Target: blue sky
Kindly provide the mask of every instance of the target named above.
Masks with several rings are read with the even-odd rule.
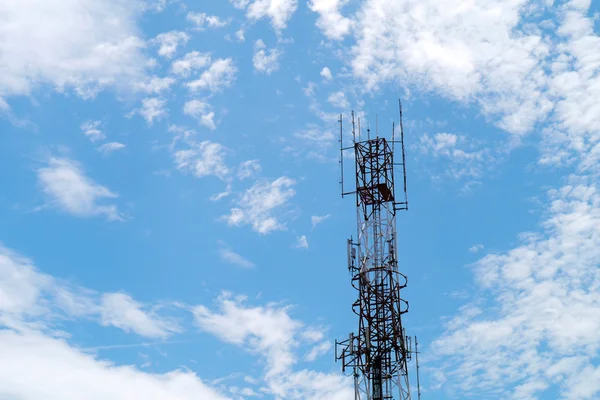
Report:
[[[245,0],[187,2],[180,0],[7,0],[0,5],[0,395],[9,399],[346,399],[352,397],[352,384],[333,360],[333,340],[345,338],[358,324],[350,308],[355,296],[346,267],[346,238],[357,233],[353,200],[340,198],[337,118],[341,112],[348,127],[350,109],[387,135],[398,118],[397,99],[403,100],[407,155],[409,211],[398,215],[400,269],[410,278],[404,296],[411,304],[404,326],[420,339],[423,398],[594,399],[600,397],[600,271],[600,194],[596,186],[600,153],[600,45],[597,4],[589,1],[464,1],[452,2],[399,0]]]

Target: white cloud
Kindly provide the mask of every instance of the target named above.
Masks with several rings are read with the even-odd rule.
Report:
[[[319,160],[327,159],[326,156],[328,150],[336,141],[336,135],[328,128],[324,128],[315,124],[309,124],[307,127],[301,130],[294,132],[293,138],[296,139],[292,145],[285,148],[284,150],[291,152],[296,156],[313,158]]]
[[[344,92],[342,91],[338,91],[329,95],[328,99],[329,103],[338,108],[347,109],[351,106],[350,105],[348,101]]]
[[[136,84],[137,88],[141,91],[150,94],[159,94],[164,91],[168,91],[170,88],[176,81],[173,77],[165,77],[161,78],[154,76],[147,80],[140,82]]]
[[[576,162],[581,173],[589,173],[600,159],[600,124],[597,116],[600,111],[600,75],[598,71],[599,60],[596,56],[600,40],[595,30],[595,17],[590,10],[590,3],[574,0],[561,3],[548,2],[532,5],[528,0],[501,3],[458,1],[449,12],[434,1],[417,2],[410,0],[366,0],[353,15],[354,20],[352,32],[355,40],[351,65],[354,77],[361,81],[366,91],[375,90],[385,84],[399,83],[427,91],[434,91],[450,99],[477,104],[484,115],[492,117],[499,127],[514,134],[513,143],[519,144],[522,135],[532,132],[537,123],[544,121],[541,164],[569,165]],[[542,13],[550,18],[539,22]]]
[[[165,118],[168,114],[167,102],[164,98],[156,97],[152,97],[150,98],[144,98],[142,101],[142,106],[136,111],[145,119],[149,126],[151,126],[155,120],[159,120]]]
[[[456,146],[459,138],[456,134],[444,133],[436,133],[433,138],[426,134],[423,135],[420,140],[422,147],[422,151],[426,152],[430,152],[437,157],[441,155],[450,156],[452,152]]]
[[[296,157],[304,157],[321,161],[331,161],[332,159],[328,158],[328,151],[332,145],[336,142],[336,136],[331,129],[314,124],[309,124],[307,127],[294,133],[290,144],[284,147],[284,151],[289,152]]]
[[[59,308],[68,315],[70,323],[76,322],[75,317],[88,317],[98,315],[100,323],[107,324],[148,337],[163,338],[179,331],[179,327],[167,318],[159,317],[152,311],[144,311],[148,306],[139,303],[124,293],[109,293],[98,297],[96,293],[78,287],[74,290],[58,280],[38,272],[30,261],[0,246],[0,327],[0,363],[0,396],[36,399],[102,399],[108,396],[119,400],[142,395],[157,399],[182,398],[226,399],[200,380],[194,373],[177,370],[165,373],[147,374],[132,366],[119,365],[74,348],[66,341],[50,335],[46,322],[36,325],[32,317],[40,318],[43,313],[56,313]],[[326,352],[323,330],[316,327],[307,326],[289,316],[289,307],[273,304],[251,307],[244,304],[244,298],[224,293],[218,298],[219,311],[213,311],[203,306],[189,307],[198,326],[204,331],[257,355],[266,362],[262,381],[246,377],[243,381],[252,386],[261,385],[255,390],[249,387],[238,390],[232,387],[230,393],[236,395],[262,392],[280,398],[299,400],[343,399],[352,393],[351,382],[338,374],[324,374],[308,370],[295,371],[291,368],[299,361],[298,351],[310,359]],[[15,314],[24,318],[21,324],[7,324]],[[88,348],[88,352],[103,348],[117,348],[125,346],[110,345]],[[61,322],[63,318],[47,318],[48,322]],[[136,382],[135,389],[127,383]],[[55,331],[65,337],[64,332]]]
[[[279,69],[279,64],[278,60],[282,53],[280,49],[271,49],[266,52],[266,46],[263,41],[259,39],[255,42],[254,51],[253,62],[254,68],[258,71],[269,75],[273,72]]]
[[[302,89],[304,94],[308,97],[313,97],[315,93],[314,92],[316,88],[316,84],[312,82],[309,82],[306,87]]]
[[[194,24],[196,29],[201,30],[205,29],[205,27],[212,28],[217,28],[226,26],[231,22],[228,20],[223,20],[216,16],[208,15],[204,13],[189,12],[186,16],[186,19]]]
[[[352,26],[353,21],[343,16],[340,11],[343,6],[348,3],[348,0],[309,0],[308,7],[314,12],[320,13],[317,21],[317,25],[329,39],[340,40],[349,33]]]
[[[230,182],[228,182],[228,183],[225,190],[222,192],[217,193],[213,195],[209,198],[212,201],[218,201],[232,194],[232,186]]]
[[[230,171],[225,162],[226,148],[218,143],[208,141],[204,141],[199,143],[192,143],[189,149],[176,151],[174,154],[175,162],[178,169],[191,172],[195,176],[199,178],[206,176],[213,175],[218,177],[223,180],[227,180]]]
[[[301,248],[308,249],[309,247],[308,241],[306,235],[302,235],[298,237],[297,236],[295,247],[297,248]]]
[[[543,136],[541,164],[560,164],[576,163],[577,170],[590,176],[570,176],[566,185],[549,193],[550,200],[540,233],[525,232],[521,236],[520,245],[508,251],[486,255],[473,266],[481,295],[463,307],[458,315],[448,321],[446,333],[432,344],[432,353],[439,351],[441,370],[437,371],[442,385],[453,387],[473,395],[495,393],[518,399],[549,396],[570,399],[593,399],[600,394],[598,382],[600,340],[592,333],[599,329],[600,254],[598,250],[600,241],[600,199],[596,183],[598,170],[595,160],[598,155],[597,87],[599,81],[597,52],[590,53],[591,48],[598,47],[600,39],[593,31],[593,19],[587,17],[589,2],[568,1],[557,7],[560,26],[547,41],[555,46],[552,56],[538,67],[545,72],[546,95],[557,103]],[[518,85],[508,86],[516,92],[507,96],[512,102],[528,90],[528,82],[519,90]],[[504,60],[505,72],[516,69],[511,60]],[[546,25],[543,29],[553,29],[555,25]],[[518,113],[510,116],[516,120],[520,117]]]
[[[477,244],[469,248],[469,252],[474,253],[476,253],[484,249],[484,245],[480,244]]]
[[[293,371],[292,367],[296,364],[298,358],[295,352],[304,339],[301,333],[306,329],[302,323],[291,318],[288,313],[288,308],[272,304],[254,307],[244,304],[245,297],[235,297],[225,292],[218,300],[219,311],[212,311],[204,306],[198,306],[193,310],[197,324],[201,329],[218,337],[223,341],[237,345],[266,359],[264,377],[267,387],[262,389],[276,398],[311,400],[319,400],[324,399],[339,400],[351,398],[353,394],[350,380],[338,374],[323,374],[308,370]]]
[[[101,323],[104,325],[109,325],[117,327],[127,332],[132,331],[144,337],[157,338],[166,338],[175,332],[179,332],[180,328],[175,324],[142,309],[142,305],[126,294],[122,293],[107,293],[102,296],[101,305]]]
[[[320,216],[311,216],[311,220],[312,228],[313,229],[319,224],[331,217],[331,214],[326,214],[328,215]]]
[[[160,56],[167,58],[172,58],[176,52],[178,47],[182,44],[186,44],[189,39],[189,35],[184,32],[178,31],[169,31],[171,32],[162,33],[158,35],[153,39],[153,43],[158,44],[159,48],[157,52]]]
[[[44,308],[37,302],[41,292],[52,284],[52,279],[48,276],[38,273],[30,260],[23,257],[13,252],[5,247],[0,243],[0,325],[6,324],[9,315],[31,314],[40,312]]]
[[[522,134],[530,130],[536,122],[552,109],[552,101],[543,90],[547,82],[543,68],[544,61],[551,51],[550,40],[535,32],[525,32],[520,26],[523,14],[527,13],[528,0],[520,0],[499,4],[488,2],[472,3],[466,0],[454,4],[449,11],[434,1],[416,2],[409,0],[369,0],[364,3],[357,15],[352,65],[354,75],[365,83],[367,89],[374,89],[386,82],[410,82],[424,90],[434,90],[450,98],[468,101],[474,98],[485,114],[500,114],[500,126],[512,132]]]
[[[193,51],[188,53],[181,59],[174,61],[171,67],[171,71],[175,74],[184,76],[185,77],[189,76],[190,72],[198,70],[204,68],[209,65],[211,61],[211,57],[209,53],[201,53],[197,51]]]
[[[142,310],[147,307],[137,302],[128,295],[120,293],[109,293],[99,297],[98,293],[82,287],[72,285],[68,282],[59,280],[38,271],[31,261],[0,245],[0,327],[4,326],[20,330],[42,329],[47,331],[66,317],[70,319],[77,317],[96,318],[105,326],[112,326],[128,331],[132,331],[141,336],[155,338],[165,338],[181,329],[167,318]],[[0,383],[0,394],[3,388]]]
[[[114,199],[118,196],[105,187],[98,184],[86,176],[78,163],[65,158],[52,157],[48,161],[47,165],[37,170],[38,181],[43,191],[49,198],[51,204],[77,217],[87,217],[99,215],[104,215],[111,220],[122,219],[115,204],[103,205],[98,203],[103,199]]]
[[[600,112],[600,61],[597,56],[600,43],[600,38],[594,30],[596,15],[588,16],[590,3],[572,1],[564,5],[559,19],[561,24],[557,31],[563,42],[558,45],[559,54],[550,66],[553,74],[549,83],[549,91],[556,101],[555,114],[555,124],[544,131],[544,138],[542,163],[563,165],[578,162],[577,168],[582,172],[597,174],[597,166],[600,159],[600,123],[597,117]]]
[[[237,226],[241,225],[250,224],[253,230],[261,234],[267,234],[273,231],[285,229],[285,225],[280,219],[281,211],[289,200],[296,194],[293,188],[295,181],[287,177],[283,176],[271,182],[264,181],[260,181],[244,192],[237,202],[238,207],[232,208],[229,215],[223,216],[229,225]]]
[[[93,142],[104,139],[106,137],[104,133],[98,129],[101,124],[101,121],[87,121],[82,123],[80,128],[87,137]]]
[[[59,337],[71,337],[67,332],[49,330],[54,323],[60,324],[68,316],[69,324],[76,323],[79,317],[89,318],[97,316],[100,322],[149,337],[163,338],[179,331],[179,327],[167,318],[160,317],[124,293],[111,293],[102,295],[85,289],[66,286],[64,282],[38,272],[30,261],[0,246],[0,328],[0,386],[0,397],[36,399],[103,399],[107,396],[116,399],[127,399],[140,396],[156,399],[176,398],[181,399],[203,398],[219,400],[227,398],[204,383],[193,373],[180,370],[148,374],[135,367],[122,365],[89,354],[99,349],[128,347],[132,345],[110,345],[92,347],[83,352]],[[298,351],[311,358],[325,351],[323,331],[315,327],[308,327],[288,315],[289,308],[274,304],[252,307],[243,304],[244,298],[224,294],[218,299],[219,311],[212,311],[203,306],[189,307],[198,326],[204,331],[257,355],[266,362],[262,379],[244,378],[246,384],[260,387],[230,388],[234,398],[260,392],[280,398],[299,400],[343,399],[352,394],[351,381],[338,374],[324,374],[308,370],[295,371],[291,368],[299,361]]]
[[[332,80],[332,74],[329,68],[328,67],[324,67],[321,71],[320,74],[324,79],[328,81]]]
[[[105,155],[107,155],[113,152],[124,149],[127,145],[117,142],[110,142],[102,145],[98,147],[98,151],[104,154]]]
[[[147,62],[141,51],[145,42],[137,36],[136,18],[143,10],[140,3],[117,0],[108,0],[101,3],[91,0],[8,0],[0,2],[0,51],[3,67],[0,76],[0,92],[3,96],[28,95],[35,87],[46,84],[61,90],[73,88],[83,97],[93,96],[104,87],[113,86],[120,88],[129,88],[131,83],[144,75]]]
[[[123,400],[142,397],[163,400],[176,398],[184,400],[201,398],[223,400],[227,398],[205,384],[192,372],[176,370],[161,374],[143,372],[133,366],[119,365],[83,352],[70,345],[66,341],[36,332],[17,332],[10,330],[0,330],[0,397],[7,398],[39,400],[74,400],[79,399],[100,400],[108,398],[116,400]]]
[[[330,130],[324,130],[319,126],[314,124],[310,124],[307,128],[295,132],[293,136],[297,138],[310,143],[310,146],[320,145],[324,146],[328,146],[335,142],[336,138],[335,134]]]
[[[313,361],[317,359],[319,357],[329,352],[332,346],[331,342],[327,341],[324,341],[317,345],[312,348],[310,352],[306,355],[305,360],[308,361]]]
[[[240,29],[234,33],[238,42],[245,42],[244,29]]]
[[[589,399],[598,397],[600,390],[596,379],[582,380],[582,375],[592,378],[599,368],[597,360],[600,355],[600,339],[596,333],[600,328],[600,229],[600,192],[592,179],[572,177],[568,185],[548,193],[551,200],[541,234],[528,233],[521,235],[523,244],[509,251],[485,256],[474,265],[477,283],[484,297],[466,305],[459,314],[448,322],[446,333],[432,344],[430,356],[437,354],[443,374],[451,385],[471,394],[500,392],[512,394],[512,398],[537,398],[556,382],[562,382],[560,389],[565,399]],[[478,304],[493,304],[485,312]]]
[[[488,170],[496,163],[509,146],[495,146],[495,150],[496,154],[492,153],[492,149],[484,146],[474,140],[469,139],[463,135],[458,135],[451,133],[439,133],[432,135],[425,133],[420,137],[419,142],[416,147],[420,154],[432,156],[433,158],[443,162],[441,166],[444,176],[457,180],[462,179],[477,179],[482,177],[484,171]],[[431,174],[433,178],[439,178],[435,174]],[[430,159],[427,163],[431,169]]]
[[[232,84],[235,79],[237,70],[231,58],[219,59],[213,62],[213,64],[205,71],[201,75],[199,79],[189,82],[187,85],[192,91],[205,90],[215,93],[219,91],[223,88],[228,87]]]
[[[185,103],[184,108],[184,114],[188,115],[194,118],[202,125],[212,130],[216,130],[216,125],[214,121],[215,113],[211,110],[212,108],[209,104],[199,100],[195,99]]]
[[[251,0],[230,0],[230,3],[236,8],[240,9],[244,9],[247,7]]]
[[[297,0],[229,0],[236,8],[243,9],[247,9],[246,16],[252,20],[258,20],[264,18],[270,18],[273,26],[277,31],[279,31],[286,28],[287,23],[297,9]]]
[[[204,306],[197,306],[194,310],[196,321],[201,329],[214,335],[227,342],[238,345],[242,345],[247,342],[253,346],[253,350],[265,355],[267,359],[267,375],[279,374],[285,371],[295,363],[292,347],[295,346],[294,339],[296,331],[303,325],[289,317],[286,308],[277,308],[272,305],[265,307],[245,307],[242,302],[243,298],[233,298],[225,292],[219,299],[219,307],[222,313],[214,313]]]
[[[219,242],[220,248],[218,249],[218,253],[221,259],[225,262],[244,268],[251,268],[256,267],[254,263],[235,252],[223,243],[223,242]]]
[[[238,168],[238,174],[237,172],[238,179],[243,180],[249,178],[253,178],[257,173],[261,171],[262,167],[257,159],[252,160],[248,160],[241,163]]]
[[[310,327],[302,331],[301,336],[305,341],[313,343],[318,342],[323,340],[325,336],[323,331],[325,330],[314,327]]]

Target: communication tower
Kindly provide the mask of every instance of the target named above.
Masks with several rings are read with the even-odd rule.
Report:
[[[406,182],[404,135],[402,121],[402,106],[400,101],[399,139],[396,136],[393,122],[391,140],[379,136],[377,127],[374,139],[367,128],[367,139],[361,140],[360,118],[358,118],[358,137],[355,128],[355,113],[351,112],[352,132],[352,145],[344,148],[343,139],[342,114],[339,119],[340,129],[340,155],[342,196],[355,195],[357,211],[357,239],[348,239],[348,268],[351,274],[351,284],[358,292],[358,297],[351,309],[359,318],[358,331],[341,342],[336,341],[335,352],[336,361],[341,361],[343,372],[350,372],[354,378],[355,400],[411,400],[408,364],[413,354],[417,355],[417,342],[407,335],[402,324],[402,315],[408,312],[408,302],[401,297],[401,292],[407,285],[407,278],[398,268],[396,221],[397,211],[408,209]],[[344,153],[353,150],[355,165],[355,189],[346,193],[344,187]],[[401,173],[402,185],[397,194],[395,183],[395,173]],[[397,144],[400,150],[400,162],[394,159]],[[417,364],[417,385],[419,385]],[[420,386],[417,392],[420,399]]]

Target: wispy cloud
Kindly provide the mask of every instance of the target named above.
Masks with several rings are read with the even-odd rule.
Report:
[[[13,2],[2,1],[2,23],[4,27],[0,35],[0,43],[19,43],[19,46],[3,45],[2,56],[2,78],[0,85],[1,96],[27,95],[40,85],[47,84],[59,91],[74,89],[79,96],[88,99],[107,87],[115,87],[121,90],[131,88],[131,83],[139,81],[145,74],[145,67],[148,61],[143,51],[146,43],[139,35],[137,24],[140,8],[138,3],[107,0],[100,3],[93,0],[83,0],[77,3],[57,1],[28,0]]]
[[[167,103],[166,99],[158,97],[151,97],[142,99],[142,104],[140,108],[135,111],[141,115],[145,119],[149,126],[151,126],[155,120],[159,120],[164,118],[168,116],[168,112]]]
[[[80,286],[74,285],[67,281],[58,280],[49,275],[40,272],[30,260],[0,245],[0,291],[2,298],[0,305],[0,325],[16,328],[28,326],[34,317],[38,318],[36,329],[51,329],[53,325],[65,317],[72,318],[83,318],[96,320],[103,325],[116,327],[128,332],[133,332],[143,337],[164,339],[181,330],[177,324],[170,319],[150,311],[148,305],[140,303],[126,293],[99,293]]]
[[[474,253],[476,253],[484,249],[484,245],[480,244],[477,244],[469,248],[469,252]]]
[[[298,361],[296,350],[306,339],[301,335],[304,330],[311,329],[289,315],[289,308],[272,304],[265,306],[252,306],[245,304],[245,297],[240,296],[236,297],[229,293],[223,293],[217,301],[218,310],[214,311],[204,306],[198,306],[193,310],[196,321],[201,330],[211,333],[223,341],[238,346],[261,356],[266,361],[264,377],[267,387],[263,388],[268,393],[280,398],[299,400],[325,398],[335,400],[340,400],[352,397],[351,382],[340,375],[318,373],[308,370],[294,371],[293,367]],[[318,349],[314,351],[314,356],[321,354],[326,345]]]
[[[0,352],[2,356],[0,363],[0,369],[4,381],[10,383],[9,390],[16,398],[39,399],[49,399],[60,393],[61,398],[77,398],[98,399],[108,397],[115,400],[124,400],[138,397],[151,398],[158,400],[166,400],[175,397],[187,400],[202,398],[224,400],[228,398],[201,381],[194,373],[177,370],[162,374],[144,372],[134,366],[124,365],[117,366],[80,350],[61,339],[33,331],[18,332],[13,330],[0,329]],[[25,381],[22,376],[28,376]],[[61,371],[60,377],[56,374]],[[133,380],[136,384],[130,385]]]
[[[246,9],[246,16],[251,20],[258,20],[264,18],[269,18],[273,26],[278,32],[286,28],[287,22],[296,11],[298,4],[297,0],[229,0],[235,7],[241,9]]]
[[[214,121],[215,114],[211,106],[207,103],[200,100],[195,99],[189,101],[184,104],[184,114],[188,115],[194,118],[202,125],[206,127],[211,130],[216,130],[216,125]]]
[[[328,99],[329,103],[333,105],[335,107],[341,109],[347,109],[350,107],[350,103],[348,101],[344,92],[342,91],[338,91],[329,95]]]
[[[158,53],[161,56],[167,58],[172,58],[176,52],[178,47],[182,44],[187,43],[189,39],[189,35],[184,32],[178,31],[169,31],[171,32],[162,33],[158,35],[153,39],[153,43],[157,44],[159,46]]]
[[[255,264],[234,251],[222,241],[218,242],[219,246],[218,253],[221,259],[225,262],[244,268],[251,268],[255,267]]]
[[[312,228],[313,229],[318,225],[331,217],[331,214],[327,214],[323,216],[311,216],[311,220]]]
[[[228,224],[234,226],[246,225],[247,224],[251,225],[253,230],[261,234],[267,234],[277,230],[285,229],[285,224],[281,219],[281,215],[286,204],[295,194],[293,187],[296,182],[288,177],[283,176],[271,182],[261,180],[245,191],[237,200],[237,207],[232,208],[229,214],[223,217]]]
[[[87,121],[81,124],[81,129],[84,134],[93,142],[104,139],[106,136],[99,128],[101,124],[101,121]]]
[[[196,30],[203,30],[207,28],[218,28],[226,26],[230,23],[230,20],[225,20],[213,15],[208,15],[205,13],[190,12],[186,15],[186,19],[194,24]]]
[[[295,248],[305,249],[308,249],[309,247],[308,240],[306,235],[302,235],[296,238]]]
[[[194,92],[204,90],[213,93],[219,92],[224,88],[228,87],[235,81],[237,70],[231,58],[226,59],[218,59],[211,64],[209,68],[200,75],[199,79],[188,82],[187,85],[190,90]]]
[[[238,174],[237,172],[238,179],[242,180],[254,177],[258,173],[262,170],[259,160],[255,159],[253,160],[248,160],[241,163],[238,168]]]
[[[308,5],[311,10],[319,14],[317,25],[324,33],[329,38],[335,40],[341,40],[349,33],[353,23],[351,19],[344,17],[340,12],[342,7],[350,1],[348,0],[309,0]]]
[[[100,350],[125,349],[129,348],[146,347],[152,347],[164,345],[179,344],[185,343],[189,343],[189,341],[179,340],[168,340],[166,341],[160,341],[146,342],[130,344],[121,344],[103,345],[83,348],[82,351],[90,351],[94,352]]]
[[[470,393],[511,393],[517,398],[536,398],[556,381],[562,381],[562,395],[566,398],[595,398],[600,391],[600,385],[591,377],[599,370],[595,361],[600,354],[600,340],[595,333],[600,329],[600,291],[600,273],[597,267],[600,262],[600,198],[598,188],[586,178],[572,178],[570,183],[558,190],[551,190],[547,219],[542,223],[543,233],[522,235],[522,244],[512,250],[483,257],[474,266],[476,280],[482,296],[464,306],[460,313],[448,321],[446,333],[432,344],[430,357],[435,353],[440,366],[440,378],[448,378],[448,385]],[[499,306],[485,309],[479,304],[491,304]]]
[[[278,49],[271,49],[267,50],[265,45],[263,41],[259,39],[255,43],[254,50],[253,63],[255,70],[269,75],[275,71],[279,70],[279,62],[278,60],[282,53],[282,51]]]
[[[426,133],[421,136],[418,143],[414,147],[421,156],[428,156],[426,163],[428,169],[432,171],[431,175],[433,180],[438,180],[442,178],[451,179],[455,181],[477,182],[483,178],[485,172],[490,171],[503,157],[509,147],[508,145],[501,146],[482,143],[474,139],[470,139],[463,135],[442,132],[431,135]],[[431,165],[431,158],[436,159],[440,166]]]
[[[222,145],[218,143],[209,141],[204,141],[198,143],[192,142],[189,148],[184,150],[178,150],[173,154],[177,168],[181,170],[190,172],[195,176],[199,178],[210,175],[216,176],[227,181],[230,171],[225,162],[226,148]]]
[[[329,81],[333,79],[331,71],[328,67],[325,67],[321,70],[320,75],[327,81]]]
[[[148,78],[145,80],[137,83],[136,85],[139,91],[150,94],[154,94],[158,95],[169,90],[172,85],[177,81],[171,77],[161,77],[154,76]]]
[[[174,74],[179,75],[186,77],[192,72],[202,69],[208,66],[211,62],[211,55],[208,53],[201,53],[197,51],[193,51],[188,53],[182,58],[174,61],[171,66],[171,70]]]
[[[37,169],[38,181],[43,192],[48,196],[49,204],[75,216],[82,217],[88,217],[100,215],[104,215],[111,220],[118,220],[122,218],[115,204],[101,204],[103,199],[114,199],[119,197],[107,188],[94,182],[93,180],[86,176],[81,166],[76,162],[67,158],[51,157],[47,162],[47,166]]]
[[[101,323],[104,325],[109,325],[117,327],[126,331],[132,331],[144,337],[157,338],[165,338],[176,332],[182,331],[177,324],[162,317],[159,317],[150,312],[143,310],[141,304],[125,293],[107,293],[102,296],[100,310]]]
[[[102,145],[98,147],[98,151],[104,154],[105,155],[107,155],[113,152],[124,149],[127,145],[117,142],[110,142]]]

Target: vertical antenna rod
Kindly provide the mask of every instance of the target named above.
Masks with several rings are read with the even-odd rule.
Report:
[[[418,353],[419,355],[418,349],[418,345],[417,338],[415,335],[415,350],[416,370],[417,388],[418,400],[421,400],[420,379],[419,374],[419,370]]]
[[[402,158],[402,162],[404,182],[404,188],[405,204],[407,211],[408,209],[407,189],[406,170],[405,153],[404,138],[403,123],[403,119],[402,104],[399,98],[399,114],[400,118],[399,122],[400,124],[401,144]]]
[[[351,116],[352,130],[353,140],[353,144],[356,143],[355,123],[355,115],[353,110],[351,113]]]
[[[338,122],[339,122],[340,132],[340,140],[339,138],[340,146],[340,162],[339,160],[341,172],[340,181],[342,196],[343,198],[344,188],[343,182],[344,178],[343,156],[343,135],[342,118],[342,114],[340,114]]]

